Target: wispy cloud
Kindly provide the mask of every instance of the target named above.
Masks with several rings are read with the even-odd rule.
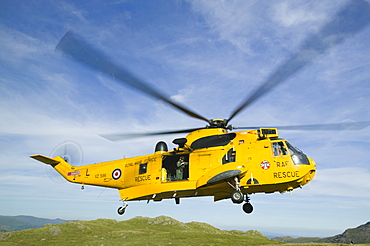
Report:
[[[315,180],[311,186],[306,189],[313,195],[323,195],[331,197],[334,196],[340,197],[355,198],[361,198],[365,200],[370,199],[370,195],[368,191],[370,188],[370,173],[367,169],[363,168],[353,167],[345,167],[341,168],[323,169],[318,170]]]

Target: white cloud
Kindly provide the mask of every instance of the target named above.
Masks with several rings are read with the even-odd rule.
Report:
[[[6,60],[10,64],[14,66],[19,66],[23,65],[25,60],[32,59],[33,56],[38,55],[42,51],[40,48],[40,41],[25,34],[21,32],[8,28],[4,26],[0,25],[0,42],[2,46],[0,53],[3,58],[2,59]]]
[[[72,4],[64,2],[62,2],[58,4],[58,8],[63,12],[64,12],[64,15],[69,16],[71,16],[75,18],[80,22],[84,23],[88,23],[88,22],[85,16],[86,16],[86,11],[76,8],[76,6]]]
[[[247,54],[253,54],[254,52],[250,45],[250,40],[256,38],[252,35],[259,36],[258,28],[264,28],[265,21],[256,14],[260,11],[265,12],[266,10],[261,6],[255,3],[257,1],[210,1],[212,2],[204,1],[191,1],[194,10],[202,14],[206,21],[206,22],[214,33],[219,36],[220,40],[229,42],[242,51]],[[263,6],[268,8],[268,5]]]
[[[307,1],[280,1],[275,4],[273,12],[273,18],[285,28],[289,28],[299,26],[303,24],[308,26],[315,27],[320,24],[325,23],[330,16],[327,13],[329,7],[335,7],[335,5],[338,5],[339,0],[335,3],[332,2],[328,4],[328,1],[317,1],[308,3]]]

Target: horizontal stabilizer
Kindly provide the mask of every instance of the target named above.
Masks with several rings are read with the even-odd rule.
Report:
[[[36,160],[44,163],[47,164],[54,166],[60,163],[61,162],[54,159],[44,156],[40,155],[33,155],[31,156],[30,157]]]

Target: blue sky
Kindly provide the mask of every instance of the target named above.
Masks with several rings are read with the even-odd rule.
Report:
[[[370,127],[359,131],[280,131],[280,137],[285,138],[308,154],[317,164],[317,176],[311,183],[292,194],[256,194],[251,197],[255,210],[251,215],[245,215],[239,206],[227,201],[213,203],[212,197],[184,199],[181,205],[175,205],[173,200],[159,203],[131,202],[123,218],[117,215],[116,210],[121,204],[116,190],[86,186],[82,192],[79,186],[59,179],[50,179],[46,166],[29,158],[33,154],[49,155],[56,146],[66,140],[77,141],[82,147],[85,164],[152,153],[157,141],[164,140],[171,146],[172,139],[183,135],[152,137],[113,143],[98,136],[105,133],[173,130],[205,126],[204,122],[189,117],[163,103],[117,83],[103,75],[54,52],[57,43],[68,30],[72,30],[115,61],[167,95],[208,118],[226,118],[246,97],[299,48],[301,43],[331,19],[340,8],[348,3],[355,5],[364,2],[359,0],[347,1],[146,1],[29,1],[3,0],[0,4],[0,117],[0,215],[31,215],[40,217],[90,220],[100,218],[123,220],[138,216],[153,217],[167,215],[183,222],[198,221],[209,223],[221,229],[258,230],[272,234],[298,236],[329,236],[370,221],[370,166],[369,147]],[[314,62],[256,102],[232,120],[234,126],[292,125],[370,121],[370,48],[368,44],[370,30],[369,26],[317,58]],[[361,22],[356,16],[348,16],[348,22]]]

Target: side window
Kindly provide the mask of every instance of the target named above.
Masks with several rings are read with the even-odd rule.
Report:
[[[227,163],[234,162],[235,162],[236,156],[236,151],[233,150],[233,148],[231,149],[224,155],[222,159],[222,163],[223,165]]]
[[[140,174],[145,174],[147,171],[147,163],[143,163],[145,164],[140,164],[139,173]]]
[[[287,155],[287,150],[283,142],[282,141],[280,142],[273,142],[272,144],[274,156],[278,156]]]

